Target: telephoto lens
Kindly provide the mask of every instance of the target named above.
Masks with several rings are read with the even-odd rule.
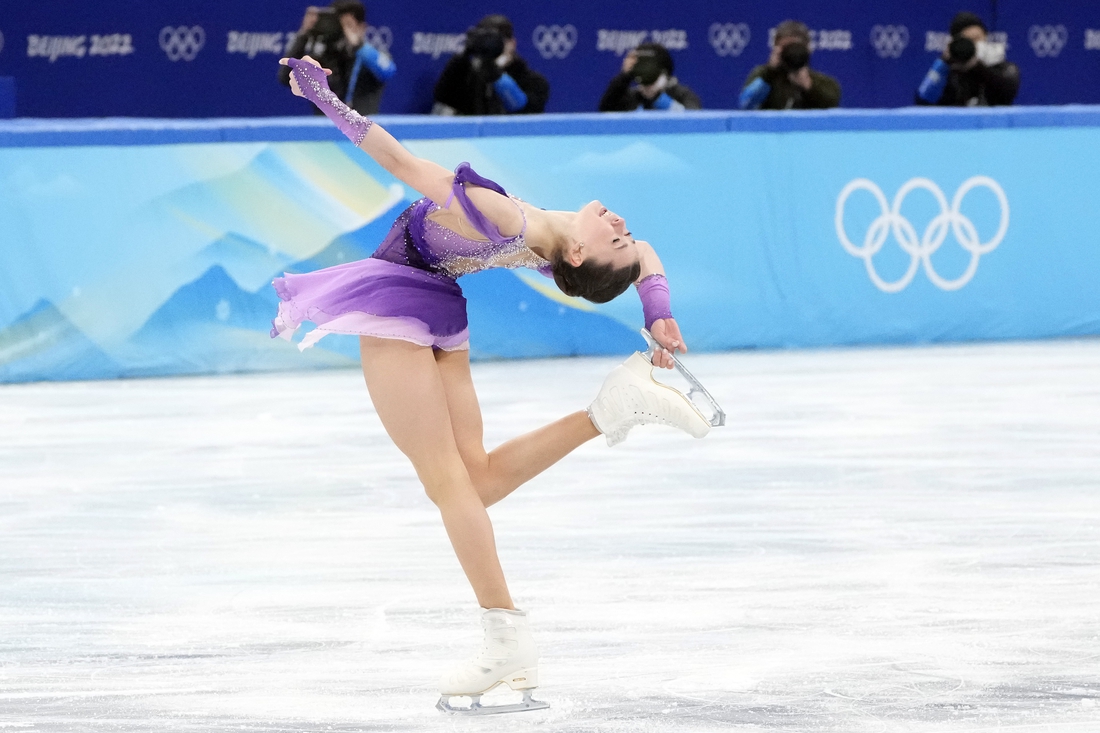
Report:
[[[663,70],[656,58],[651,55],[648,56],[640,55],[631,72],[634,79],[640,84],[646,86],[654,83],[660,76]]]
[[[318,38],[327,45],[331,46],[340,40],[344,35],[342,27],[333,9],[329,7],[316,8],[317,15],[317,19],[314,25],[310,31],[310,35]]]
[[[965,64],[971,60],[975,55],[976,51],[976,47],[973,41],[964,37],[960,37],[952,40],[948,47],[948,51],[951,63]]]
[[[782,65],[787,71],[792,72],[798,71],[808,64],[810,57],[810,49],[806,44],[799,42],[795,42],[785,45],[782,50],[780,58]]]
[[[467,30],[465,52],[468,56],[486,59],[495,59],[503,54],[505,43],[503,38],[496,30],[482,26],[476,26]]]

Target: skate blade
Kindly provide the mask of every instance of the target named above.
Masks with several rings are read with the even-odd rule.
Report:
[[[466,716],[476,716],[540,710],[549,708],[549,704],[543,701],[533,700],[531,690],[523,690],[523,699],[520,703],[496,705],[484,705],[480,703],[481,695],[458,696],[454,695],[450,696],[442,695],[436,705],[436,709],[448,714]],[[455,707],[450,704],[450,700],[457,697],[468,697],[472,700],[468,707]]]
[[[672,352],[667,352],[672,358],[675,368],[691,386],[686,396],[700,414],[712,427],[725,426],[726,414],[697,378],[695,378]],[[648,330],[643,328],[640,331],[650,347],[644,356],[651,364],[653,356],[658,345]],[[705,412],[699,408],[707,408]],[[706,413],[710,414],[709,418]]]

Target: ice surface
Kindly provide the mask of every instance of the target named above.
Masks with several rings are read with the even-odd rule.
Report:
[[[638,429],[615,450],[595,440],[491,511],[516,602],[529,610],[543,653],[539,698],[551,703],[549,711],[471,720],[448,719],[434,709],[438,674],[479,645],[476,607],[432,506],[373,415],[360,375],[353,371],[0,387],[0,730],[69,731],[839,731],[1100,731],[1100,341],[689,356],[686,362],[729,413],[729,425],[700,442],[663,428]],[[490,446],[588,403],[614,359],[475,364]]]

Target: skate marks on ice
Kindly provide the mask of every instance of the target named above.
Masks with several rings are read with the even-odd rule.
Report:
[[[1086,341],[915,349],[692,355],[691,369],[728,412],[727,427],[697,441],[668,429],[639,427],[615,450],[595,441],[491,511],[516,602],[528,610],[543,655],[537,697],[551,709],[468,721],[435,711],[438,674],[475,651],[480,638],[476,610],[433,508],[373,416],[356,372],[2,387],[0,403],[0,729],[47,731],[693,731],[1092,731],[1100,717],[1100,343]],[[587,403],[617,359],[475,364],[489,446]]]

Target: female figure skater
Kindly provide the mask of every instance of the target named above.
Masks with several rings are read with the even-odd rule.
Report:
[[[345,106],[328,88],[325,70],[309,58],[280,60],[291,68],[292,91],[311,100],[357,145],[390,173],[425,196],[402,213],[372,258],[273,281],[282,300],[272,334],[289,339],[304,319],[318,325],[302,342],[303,349],[329,332],[360,335],[362,366],[369,394],[388,435],[411,461],[430,499],[437,505],[450,540],[482,610],[485,641],[478,656],[442,678],[439,708],[453,712],[499,712],[546,707],[529,696],[538,683],[537,655],[524,612],[515,608],[498,558],[487,508],[601,432],[612,445],[622,440],[632,426],[645,423],[672,424],[701,438],[711,426],[685,396],[652,380],[652,367],[637,355],[610,374],[593,405],[487,452],[483,446],[482,419],[470,372],[465,302],[456,277],[492,267],[531,267],[552,275],[564,293],[606,303],[635,283],[642,298],[647,326],[663,349],[654,351],[653,365],[669,368],[674,362],[668,350],[687,351],[669,307],[669,293],[659,258],[649,245],[632,237],[623,220],[595,200],[575,212],[545,211],[515,198],[462,163],[454,173],[430,161],[415,157],[382,128]],[[479,695],[502,683],[525,693],[523,704],[481,708]],[[450,708],[450,696],[472,696],[471,708]]]

